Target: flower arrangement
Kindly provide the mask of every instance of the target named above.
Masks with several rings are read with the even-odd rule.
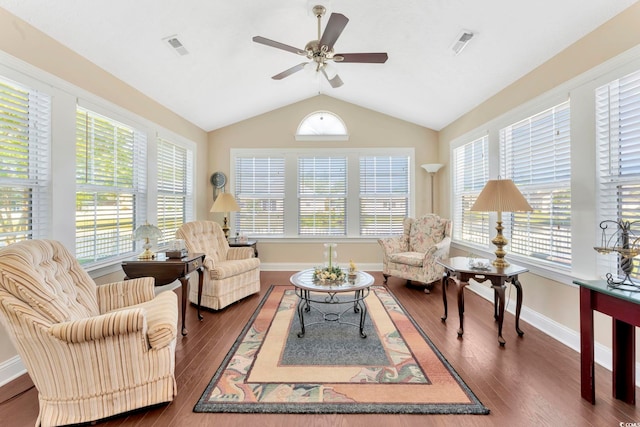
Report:
[[[319,268],[315,268],[313,275],[313,279],[321,283],[338,282],[343,282],[345,278],[345,273],[340,267],[336,266],[329,266],[331,267]]]

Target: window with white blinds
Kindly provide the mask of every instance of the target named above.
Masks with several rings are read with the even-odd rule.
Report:
[[[347,158],[343,156],[331,157],[320,157],[313,156],[298,158],[298,235],[309,235],[346,236],[347,167]]]
[[[489,174],[488,159],[488,137],[484,136],[454,149],[453,154],[453,237],[456,241],[485,247],[489,242],[489,216],[486,212],[470,211],[471,207],[487,182]]]
[[[598,219],[629,222],[640,221],[640,71],[636,71],[596,89],[596,131],[598,147],[599,189],[598,200]],[[615,273],[618,268],[618,260],[615,254],[598,256],[600,273]],[[638,272],[639,260],[634,258],[633,278],[640,279]],[[631,230],[638,231],[640,224],[634,224]]]
[[[241,210],[234,215],[234,224],[236,232],[257,236],[282,236],[284,232],[285,166],[285,156],[267,156],[259,157],[251,156],[235,156],[235,183],[234,187],[235,197]]]
[[[183,224],[193,220],[193,152],[185,147],[162,138],[158,138],[157,155],[157,226],[163,231],[163,237],[158,240],[158,244],[165,244],[175,239],[176,230]]]
[[[132,231],[146,220],[146,134],[142,131],[91,111],[78,107],[76,115],[76,256],[84,265],[91,265],[130,253],[134,250]]]
[[[49,204],[50,167],[51,159],[50,153],[51,101],[50,96],[33,89],[0,77],[0,247],[22,240],[49,237]]]
[[[335,149],[235,149],[231,150],[233,185],[231,189],[242,210],[234,213],[232,224],[234,231],[254,236],[293,238],[298,237],[320,238],[325,237],[377,237],[403,233],[402,220],[411,213],[411,165],[413,161],[413,149],[402,148],[386,149]]]
[[[360,163],[360,236],[374,236],[398,234],[403,234],[403,219],[409,215],[409,156],[361,156]]]
[[[549,109],[510,125],[500,130],[501,176],[512,179],[532,207],[534,212],[503,213],[503,224],[505,228],[505,235],[509,241],[508,252],[545,261],[556,265],[570,267],[571,263],[571,181],[570,132],[570,102],[566,101]]]

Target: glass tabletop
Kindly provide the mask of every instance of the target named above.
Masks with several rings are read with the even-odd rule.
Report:
[[[354,278],[346,278],[341,282],[324,282],[314,281],[313,276],[314,269],[309,269],[298,272],[291,276],[290,281],[296,287],[311,291],[326,292],[351,292],[370,287],[374,282],[373,277],[368,273],[361,271],[357,271]]]
[[[618,288],[614,288],[609,285],[606,280],[574,280],[573,283],[578,285],[598,292],[604,294],[629,301],[640,305],[640,292],[637,290],[627,290]]]

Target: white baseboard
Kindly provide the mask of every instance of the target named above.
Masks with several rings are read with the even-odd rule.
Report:
[[[20,357],[17,355],[0,364],[0,387],[19,377],[27,372],[25,367],[22,362]]]
[[[579,333],[523,305],[520,318],[578,353],[580,353],[580,338]],[[612,369],[612,350],[605,346],[596,342],[594,346],[594,358],[596,363],[611,371]],[[492,288],[471,282],[467,288],[482,297],[493,303],[494,299],[494,292]],[[511,300],[507,302],[506,311],[515,315],[515,302]],[[640,384],[640,364],[636,363],[636,384]],[[579,375],[578,371],[575,375]]]

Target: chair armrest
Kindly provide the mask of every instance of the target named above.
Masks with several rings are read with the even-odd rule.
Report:
[[[230,247],[227,253],[227,260],[238,260],[250,258],[253,258],[255,254],[253,247]]]
[[[451,241],[451,237],[445,237],[442,241],[432,246],[425,252],[423,260],[424,260],[423,264],[425,267],[430,266],[437,260],[441,260],[449,257],[449,250]]]
[[[393,237],[382,238],[378,239],[378,243],[382,246],[385,255],[390,254],[408,251],[408,243],[407,239],[403,236],[395,236]]]
[[[103,339],[112,336],[128,334],[135,332],[146,330],[145,311],[143,308],[134,308],[100,315],[56,324],[49,327],[49,332],[55,337],[68,343],[79,343]]]
[[[97,296],[100,313],[105,313],[117,309],[145,302],[153,299],[155,295],[154,291],[155,281],[152,277],[144,277],[101,285],[97,287]]]

